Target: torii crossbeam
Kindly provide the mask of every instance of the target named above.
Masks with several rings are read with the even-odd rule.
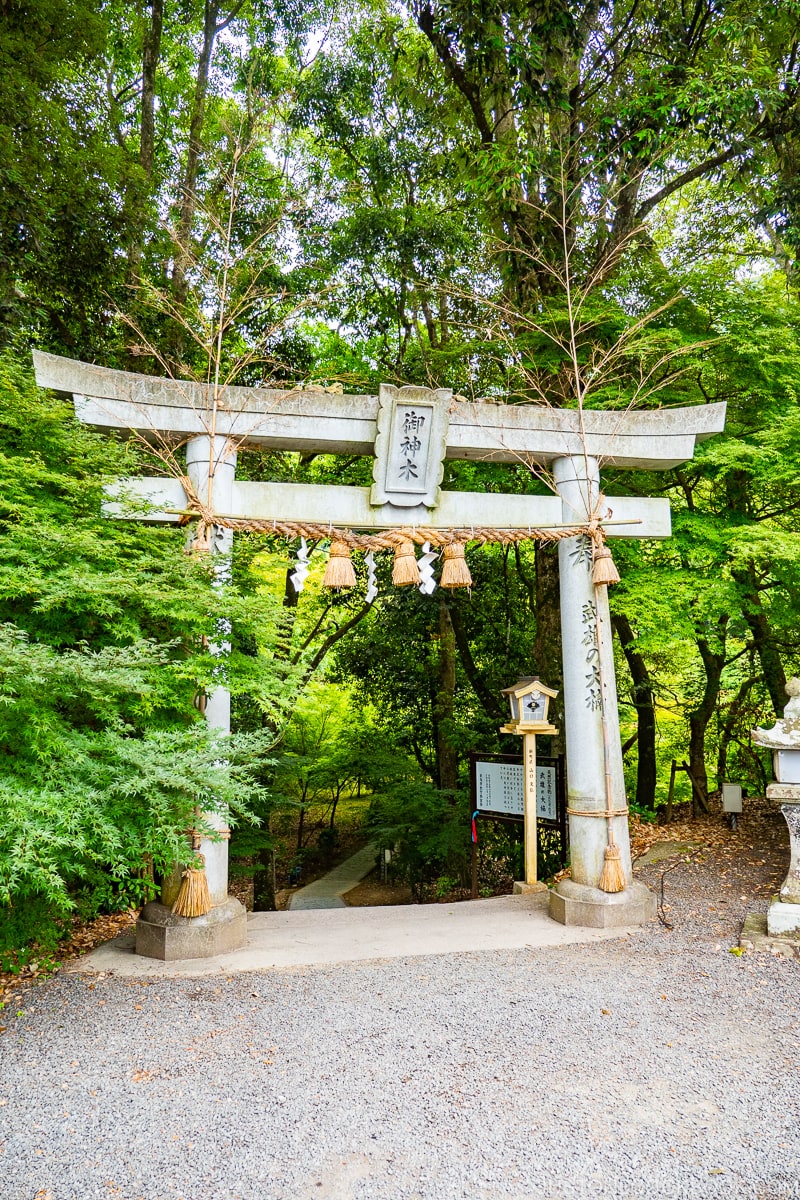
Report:
[[[692,459],[696,443],[724,429],[725,404],[640,411],[584,411],[457,401],[449,390],[382,386],[379,395],[334,395],[321,391],[228,387],[221,394],[208,385],[116,371],[38,352],[33,354],[38,384],[72,395],[78,419],[95,427],[125,430],[186,444],[186,474],[197,497],[221,518],[314,523],[363,531],[424,526],[431,529],[584,527],[598,511],[601,463],[626,469],[663,470]],[[585,540],[577,536],[559,541],[565,730],[572,877],[551,891],[550,914],[562,923],[601,926],[637,924],[655,912],[654,896],[632,881],[610,620],[606,590],[592,585],[591,556]],[[169,927],[140,921],[136,951],[171,958],[216,954],[242,943],[244,923],[227,894],[227,841],[203,844],[214,910],[207,918],[172,918]],[[374,456],[372,488],[245,482],[235,480],[236,454],[242,444],[312,453]],[[520,463],[550,472],[556,494],[536,496],[441,491],[440,486],[445,458]],[[126,479],[107,506],[108,515],[152,521],[178,521],[191,502],[179,479]],[[667,538],[671,533],[669,501],[657,498],[609,497],[603,528],[607,538]],[[627,888],[612,895],[598,889],[606,840],[604,814],[612,810],[614,840],[621,849]],[[229,731],[229,696],[220,688],[208,700],[207,718],[213,726]],[[218,525],[211,545],[223,556],[230,556],[232,533]],[[605,769],[610,770],[612,803],[609,811],[605,786]],[[608,753],[604,749],[601,709],[607,716]],[[597,656],[602,659],[603,703],[598,686]]]

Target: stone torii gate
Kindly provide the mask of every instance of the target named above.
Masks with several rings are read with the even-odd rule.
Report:
[[[586,411],[456,401],[448,389],[381,386],[380,395],[335,395],[317,391],[227,387],[221,395],[211,386],[112,370],[37,352],[34,357],[38,385],[72,395],[78,420],[96,427],[134,431],[186,444],[186,474],[198,500],[220,518],[310,524],[369,532],[403,529],[458,530],[466,541],[472,528],[514,531],[584,527],[599,515],[606,538],[667,538],[671,532],[669,501],[660,498],[610,497],[600,510],[600,462],[623,469],[664,470],[692,459],[696,443],[724,429],[725,404],[640,411]],[[589,540],[577,534],[559,541],[566,759],[572,879],[560,882],[550,895],[550,916],[563,923],[601,927],[641,923],[655,912],[655,897],[632,879],[611,630],[606,587],[594,588]],[[179,918],[162,905],[150,904],[137,930],[137,952],[168,958],[207,956],[244,944],[244,913],[227,894],[227,840],[202,843],[213,909],[207,917]],[[236,481],[236,449],[243,444],[312,453],[374,456],[373,488]],[[552,475],[554,495],[532,496],[441,491],[445,458],[529,464]],[[109,516],[177,522],[191,501],[178,478],[139,478],[123,481],[124,501],[107,504]],[[598,888],[604,860],[609,812],[614,843],[620,848],[626,888],[609,894]],[[213,727],[230,731],[229,694],[220,687],[207,699],[206,718]],[[232,529],[214,524],[210,545],[225,561],[232,549]]]

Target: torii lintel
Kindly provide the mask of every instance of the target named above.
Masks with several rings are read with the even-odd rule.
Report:
[[[584,454],[623,469],[665,470],[692,459],[696,443],[722,431],[725,419],[725,403],[650,410],[576,410],[455,400],[451,391],[438,390],[449,398],[445,458],[546,464],[565,456]],[[240,443],[312,453],[373,455],[378,431],[380,397],[372,395],[339,395],[308,389],[285,390],[228,386],[218,398],[215,431]],[[101,367],[41,352],[33,352],[37,383],[73,395],[79,419],[90,425],[186,438],[209,433],[206,414],[213,399],[211,385],[153,377]],[[410,403],[428,389],[401,389]]]

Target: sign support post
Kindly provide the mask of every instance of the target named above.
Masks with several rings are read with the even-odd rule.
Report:
[[[536,788],[536,733],[524,733],[523,738],[524,782],[524,883],[529,886],[536,885],[538,881],[537,793]]]
[[[557,735],[559,731],[549,723],[547,715],[550,700],[557,695],[557,691],[542,685],[537,676],[520,680],[509,688],[502,690],[509,698],[511,709],[511,721],[499,731],[521,735],[523,739],[524,850],[524,879],[521,886],[515,884],[515,890],[543,890],[546,886],[538,882],[538,871],[536,734]]]

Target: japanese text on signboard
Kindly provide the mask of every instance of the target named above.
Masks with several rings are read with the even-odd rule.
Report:
[[[475,765],[476,807],[483,811],[501,814],[522,816],[524,812],[524,767],[520,764],[476,761]],[[538,819],[557,821],[557,807],[556,768],[550,766],[536,765],[536,810]]]

